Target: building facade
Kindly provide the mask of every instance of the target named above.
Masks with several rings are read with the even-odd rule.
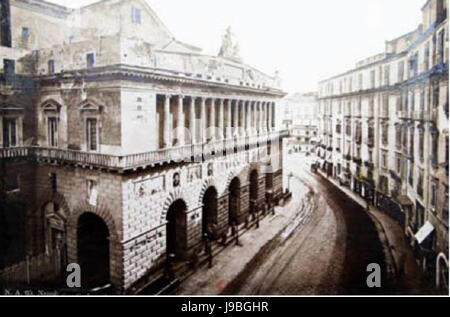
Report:
[[[317,144],[319,113],[317,93],[313,92],[303,94],[297,93],[284,97],[279,103],[279,116],[277,117],[278,125],[284,129],[289,131],[289,139],[288,146],[292,151],[308,152],[312,151],[316,146]]]
[[[277,77],[267,75],[243,63],[239,57],[230,31],[226,31],[218,57],[205,55],[200,49],[178,41],[146,3],[140,0],[105,0],[74,10],[38,0],[7,0],[1,2],[1,56],[3,64],[0,92],[0,148],[3,213],[0,224],[4,227],[1,248],[3,271],[21,261],[55,255],[62,266],[68,263],[80,263],[83,274],[83,286],[97,286],[110,283],[120,292],[134,292],[151,282],[167,270],[168,260],[176,267],[194,263],[202,255],[205,233],[208,239],[226,241],[233,229],[243,231],[256,215],[272,209],[282,197],[281,138],[286,134],[275,129],[276,102],[284,96]]]
[[[324,171],[330,176],[335,177],[358,193],[387,212],[402,224],[424,270],[441,285],[443,280],[448,288],[448,154],[449,150],[448,119],[448,35],[447,2],[440,0],[428,0],[422,9],[423,22],[417,29],[396,39],[386,42],[385,52],[357,63],[355,68],[345,73],[323,81],[319,85],[319,95],[321,115],[320,130],[321,145],[318,151]]]

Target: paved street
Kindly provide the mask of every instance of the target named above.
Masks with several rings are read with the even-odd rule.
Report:
[[[313,295],[426,294],[428,288],[422,284],[420,272],[404,240],[401,228],[392,220],[372,208],[370,215],[354,200],[349,197],[352,193],[347,190],[343,191],[321,176],[310,172],[310,159],[301,154],[285,156],[284,167],[286,177],[285,184],[293,193],[292,199],[283,207],[278,207],[275,215],[262,220],[260,228],[251,230],[243,234],[240,239],[244,247],[230,245],[215,257],[213,267],[209,269],[204,266],[187,278],[177,290],[175,294],[210,295],[218,294],[245,295]],[[367,266],[372,263],[380,264],[381,271],[381,288],[372,289],[367,286]],[[408,259],[404,274],[400,279],[396,276],[392,266],[399,266],[395,259],[398,252],[406,252]],[[292,172],[293,177],[289,181],[287,176]]]
[[[241,280],[238,286],[229,292],[240,294],[253,294],[258,295],[277,294],[381,294],[390,292],[390,286],[387,281],[383,249],[375,225],[371,219],[360,206],[345,196],[335,187],[319,176],[309,172],[309,166],[301,153],[286,157],[286,176],[291,171],[295,174],[291,181],[291,188],[295,196],[299,189],[306,186],[309,190],[308,194],[300,200],[300,205],[309,210],[303,224],[294,229],[288,227],[278,238],[278,244],[276,248],[271,248],[269,252],[260,256],[260,260],[247,277]],[[371,289],[366,286],[367,266],[371,263],[379,263],[382,269],[382,289]]]

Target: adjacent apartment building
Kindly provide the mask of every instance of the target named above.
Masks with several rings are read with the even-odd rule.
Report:
[[[168,270],[168,257],[173,271],[193,264],[204,256],[204,238],[225,243],[232,233],[246,228],[258,214],[267,214],[282,198],[281,138],[286,133],[275,130],[275,110],[277,101],[284,96],[276,76],[271,76],[243,63],[238,54],[238,48],[229,30],[225,33],[219,54],[215,56],[204,55],[200,49],[177,40],[146,2],[141,0],[104,0],[75,10],[38,0],[1,0],[1,11],[0,158],[1,199],[0,230],[0,277],[5,282],[41,282],[58,276],[67,263],[79,263],[82,269],[82,286],[93,287],[110,283],[119,292],[135,292]]]
[[[288,147],[292,148],[294,151],[307,152],[313,150],[316,146],[318,131],[318,126],[319,112],[317,94],[316,92],[311,92],[309,93],[295,93],[287,96],[280,101],[278,106],[279,110],[277,118],[278,126],[289,131],[289,142]]]
[[[387,212],[404,226],[405,233],[409,239],[424,270],[442,286],[443,278],[448,287],[448,207],[449,130],[448,61],[448,8],[446,0],[428,0],[422,8],[423,21],[416,30],[387,42],[384,52],[361,61],[351,70],[323,81],[319,85],[320,110],[322,119],[319,126],[321,142],[318,154],[321,159],[323,169],[331,177],[335,177],[374,204]]]

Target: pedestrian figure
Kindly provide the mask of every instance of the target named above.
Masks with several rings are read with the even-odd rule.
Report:
[[[232,225],[232,231],[234,234],[237,247],[238,246],[242,246],[239,241],[239,235],[238,230],[237,221],[234,221]]]
[[[260,213],[256,212],[256,227],[258,230],[259,226],[259,214]]]
[[[173,269],[173,263],[175,258],[175,254],[171,253],[170,253],[167,258],[166,264],[165,271],[164,275],[166,279],[167,279],[170,281],[174,280],[175,276]]]
[[[208,233],[204,233],[203,238],[205,246],[205,254],[208,255],[208,245],[209,237]]]

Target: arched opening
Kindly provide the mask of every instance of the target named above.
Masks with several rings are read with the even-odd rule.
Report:
[[[206,191],[203,197],[202,222],[202,229],[203,237],[207,233],[212,237],[215,233],[215,228],[214,228],[217,224],[217,210],[218,212],[217,197],[218,195],[216,189],[213,187],[209,187]]]
[[[238,219],[238,215],[240,207],[240,187],[241,187],[239,178],[235,177],[231,182],[229,186],[229,223],[230,225],[237,224],[239,220]]]
[[[256,212],[257,208],[258,194],[258,174],[257,170],[252,170],[250,174],[250,212],[252,213]]]
[[[187,223],[186,216],[187,206],[183,200],[177,200],[170,206],[167,214],[166,237],[166,254],[168,255],[173,254],[175,259],[182,259],[184,258],[187,246]]]
[[[88,212],[81,215],[78,222],[77,235],[78,262],[81,268],[82,287],[92,287],[103,286],[109,283],[110,279],[110,249],[109,238],[110,234],[107,226],[103,220],[99,216]]]

